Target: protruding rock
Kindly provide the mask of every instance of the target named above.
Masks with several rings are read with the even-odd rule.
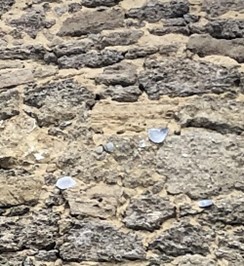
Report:
[[[0,89],[16,86],[28,83],[34,81],[34,79],[32,71],[29,69],[9,69],[7,70],[0,70]]]
[[[123,25],[124,19],[124,15],[122,10],[118,8],[113,9],[93,10],[87,10],[76,13],[72,17],[67,19],[63,24],[58,34],[61,36],[78,36],[85,35],[91,33],[98,33],[104,30],[109,30],[124,26]]]
[[[138,199],[133,199],[131,203],[126,210],[125,217],[124,221],[127,227],[133,229],[138,230],[142,230],[153,231],[160,228],[161,224],[165,221],[175,216],[175,209],[173,205],[169,201],[158,196],[148,195],[150,196],[143,196]]]
[[[88,222],[84,221],[76,224],[73,228],[69,230],[68,234],[64,238],[64,244],[61,245],[60,249],[60,257],[65,261],[74,261],[78,262],[85,261],[96,261],[111,262],[131,260],[141,260],[145,259],[145,251],[143,246],[141,242],[135,234],[126,234],[113,227],[107,223],[103,222],[94,222],[90,221]]]

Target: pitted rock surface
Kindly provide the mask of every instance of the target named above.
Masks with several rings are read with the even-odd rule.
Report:
[[[0,0],[0,233],[0,266],[114,266],[175,266],[243,266],[244,168],[244,0],[236,0],[25,0]],[[163,143],[157,144],[149,139],[147,131],[152,128],[168,128],[168,134]],[[72,188],[61,189],[56,186],[58,179],[68,175],[76,183]],[[213,204],[207,207],[202,206],[202,200],[211,200]]]

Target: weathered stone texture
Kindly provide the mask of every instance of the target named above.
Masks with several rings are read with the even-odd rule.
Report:
[[[85,35],[91,33],[98,33],[103,30],[116,29],[114,28],[122,27],[123,23],[124,15],[122,10],[117,8],[113,9],[105,9],[100,11],[94,10],[96,11],[81,11],[80,13],[76,13],[73,17],[67,19],[63,24],[59,32],[59,36],[78,36]]]
[[[0,243],[0,266],[110,266],[114,265],[125,266],[243,266],[244,176],[244,0],[28,0],[22,1],[0,0]],[[157,144],[149,139],[148,133],[150,128],[168,128],[168,133],[163,143]],[[72,188],[61,189],[56,186],[57,181],[64,176],[69,176],[76,182]],[[208,207],[201,206],[202,200],[210,200],[213,204]]]
[[[103,222],[81,222],[76,224],[74,228],[70,230],[67,236],[64,240],[64,244],[60,248],[60,254],[61,258],[65,261],[77,261],[79,262],[89,260],[104,262],[105,261],[110,261],[117,262],[115,261],[134,260],[141,260],[145,259],[145,251],[141,242],[135,235],[131,234],[126,234],[121,232],[107,224]]]

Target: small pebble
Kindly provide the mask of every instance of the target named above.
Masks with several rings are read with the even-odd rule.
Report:
[[[95,152],[99,155],[101,155],[103,153],[104,149],[102,145],[98,145],[100,146],[96,147]]]
[[[74,187],[76,184],[76,182],[72,179],[73,178],[69,176],[65,176],[63,177],[58,179],[56,183],[56,185],[58,188],[64,190],[62,189],[66,189]]]
[[[213,205],[213,201],[208,199],[204,199],[206,200],[201,200],[198,202],[198,206],[201,208],[205,208],[209,207]]]
[[[109,143],[106,143],[103,147],[106,152],[111,153],[114,151],[115,147],[113,143],[111,142],[107,142]]]

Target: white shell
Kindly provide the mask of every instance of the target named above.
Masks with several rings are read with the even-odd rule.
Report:
[[[74,187],[76,184],[75,180],[74,180],[69,176],[65,176],[63,177],[58,179],[56,183],[56,186],[60,189],[66,189]]]
[[[37,161],[39,161],[45,159],[45,157],[40,153],[35,153],[34,156]]]
[[[209,207],[213,205],[213,201],[209,199],[204,199],[206,200],[201,200],[198,202],[198,206],[201,208],[205,208]]]
[[[166,138],[169,131],[169,129],[167,128],[152,128],[148,130],[148,136],[149,140],[153,142],[158,144],[164,142],[165,138]]]

